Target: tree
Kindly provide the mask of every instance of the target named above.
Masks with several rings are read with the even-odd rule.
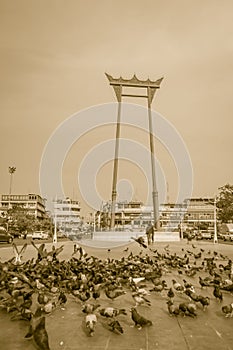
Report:
[[[216,203],[218,210],[218,219],[223,223],[233,222],[233,185],[227,184],[226,185],[219,188],[220,192],[217,198],[217,202]]]
[[[27,231],[32,231],[34,228],[35,224],[35,220],[34,216],[30,215],[27,209],[24,208],[20,206],[14,206],[10,209],[8,209],[7,213],[8,229],[12,234],[16,236]]]

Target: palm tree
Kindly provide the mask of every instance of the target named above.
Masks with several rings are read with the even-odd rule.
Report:
[[[10,181],[9,194],[10,195],[11,194],[12,186],[12,182],[13,174],[16,170],[16,167],[12,166],[9,166]]]

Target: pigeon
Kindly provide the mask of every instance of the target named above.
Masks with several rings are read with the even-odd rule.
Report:
[[[100,296],[100,286],[94,285],[94,286],[92,290],[92,296],[96,301]]]
[[[145,295],[150,295],[149,291],[144,288],[140,288],[140,287],[136,289],[136,292],[140,295],[147,296]]]
[[[174,305],[172,300],[170,298],[167,302],[168,307],[168,311],[171,317],[172,316],[178,316],[180,312],[180,311],[179,307]]]
[[[33,339],[35,343],[39,350],[50,350],[49,344],[48,335],[47,331],[45,327],[45,317],[43,316],[40,320],[38,324],[33,332]]]
[[[47,252],[45,248],[45,243],[42,243],[39,247],[39,248],[37,247],[33,241],[31,241],[31,243],[37,251],[37,262],[40,262],[42,259],[47,258]]]
[[[221,302],[223,299],[223,295],[221,291],[220,292],[220,287],[218,285],[214,285],[214,289],[213,294],[218,301]]]
[[[36,283],[36,287],[38,290],[42,290],[46,288],[45,284],[41,283],[38,278],[37,280],[36,278],[35,283]]]
[[[47,331],[45,327],[45,316],[43,316],[43,310],[41,307],[37,307],[37,308],[30,321],[30,324],[29,329],[26,335],[25,336],[26,339],[31,338],[33,338],[35,344],[38,350],[50,350]]]
[[[136,305],[134,306],[136,307],[140,305],[144,305],[151,306],[151,302],[142,295],[141,295],[136,292],[132,293],[132,296],[135,301]]]
[[[188,303],[187,306],[188,312],[188,316],[194,317],[197,316],[196,309],[197,311],[197,308],[195,304],[193,303]]]
[[[116,298],[125,294],[126,294],[126,292],[122,290],[116,290],[118,289],[111,290],[108,288],[105,289],[105,294],[107,297],[108,298],[112,300],[116,299]]]
[[[33,332],[33,339],[35,343],[39,350],[50,350],[49,343],[48,334],[45,327],[45,317],[43,316],[40,320],[38,324]]]
[[[185,291],[184,290],[184,287],[178,282],[176,280],[172,279],[173,287],[176,291],[181,292]]]
[[[130,276],[129,279],[130,284],[131,284],[137,288],[137,285],[141,282],[145,280],[145,277],[134,277],[134,278]]]
[[[118,309],[111,307],[105,307],[107,308],[100,309],[99,312],[102,316],[109,317],[115,317],[121,314],[126,315],[127,315],[127,313],[125,309]]]
[[[199,300],[199,295],[194,292],[193,293],[190,289],[186,289],[184,293],[192,300],[196,302],[200,301]]]
[[[175,295],[173,291],[172,287],[168,290],[167,294],[168,298],[174,298]]]
[[[89,291],[88,290],[78,291],[80,290],[76,290],[72,292],[73,295],[77,297],[77,298],[83,302],[86,302],[89,298],[90,300],[91,295]]]
[[[231,284],[225,285],[220,288],[223,290],[228,291],[232,293],[233,293],[233,283]]]
[[[232,317],[233,315],[233,303],[230,304],[222,306],[222,311],[225,315],[225,317]]]
[[[95,328],[97,323],[97,319],[96,315],[92,313],[93,314],[90,314],[86,315],[85,320],[86,328],[89,335],[89,336],[93,336],[94,334]]]
[[[154,291],[156,292],[160,292],[166,288],[167,286],[166,281],[164,280],[162,280],[160,284],[156,285],[151,289],[149,290],[150,292]]]
[[[14,264],[18,265],[22,263],[21,260],[22,256],[25,251],[27,247],[27,243],[26,242],[20,250],[18,250],[18,248],[14,242],[12,244],[14,253],[15,255],[15,259]]]
[[[200,275],[199,278],[199,283],[201,287],[201,288],[210,286],[210,283],[208,279],[206,280],[207,279],[202,279]]]
[[[169,244],[167,244],[164,248],[164,249],[168,254],[170,252],[169,248]]]
[[[141,246],[144,248],[147,248],[147,246],[144,241],[144,239],[142,236],[138,238],[132,237],[130,238],[132,239],[136,242]]]
[[[50,314],[56,307],[56,305],[55,301],[49,300],[43,307],[44,311],[46,314]]]
[[[187,289],[191,290],[194,294],[195,293],[195,289],[193,285],[185,280],[184,278],[183,280],[184,284],[184,288]]]
[[[46,304],[49,300],[49,297],[45,294],[41,292],[39,292],[37,298],[38,303],[42,305]]]
[[[210,299],[207,295],[206,297],[199,295],[198,298],[198,302],[199,302],[201,303],[203,307],[203,311],[205,311],[205,310],[210,303]]]
[[[179,309],[182,313],[183,311],[184,316],[188,316],[193,317],[197,316],[196,312],[196,308],[197,309],[195,304],[193,303],[180,303],[179,305]]]
[[[53,244],[52,249],[51,251],[47,253],[47,256],[52,256],[52,260],[56,260],[57,259],[57,255],[61,253],[63,251],[64,245],[61,246],[57,248],[56,249],[54,245]]]
[[[59,295],[58,298],[58,303],[63,306],[67,301],[67,297],[65,293],[63,293],[65,292],[61,290]]]
[[[138,329],[140,329],[145,326],[150,326],[152,325],[152,321],[149,320],[144,317],[137,312],[136,308],[132,308],[131,311],[131,317],[134,322],[136,327],[138,327]]]
[[[111,331],[117,334],[123,334],[124,332],[124,331],[118,320],[109,320],[107,324],[108,327],[110,331]]]
[[[99,306],[100,308],[100,304],[94,304],[88,303],[84,305],[83,304],[82,311],[82,312],[88,314],[92,314]]]

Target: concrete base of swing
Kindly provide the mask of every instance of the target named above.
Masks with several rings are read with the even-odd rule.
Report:
[[[122,242],[126,242],[133,241],[132,237],[137,238],[141,236],[145,237],[146,239],[146,235],[145,232],[135,231],[98,231],[93,233],[93,237],[92,240],[97,241],[109,241]],[[154,238],[154,242],[165,242],[180,241],[180,236],[178,231],[173,232],[169,231],[155,231]]]

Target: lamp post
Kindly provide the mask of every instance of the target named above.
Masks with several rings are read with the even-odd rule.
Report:
[[[218,243],[217,232],[217,211],[216,200],[216,196],[214,196],[214,200],[209,201],[209,203],[213,204],[214,206],[214,236],[213,241],[214,245],[216,243]]]
[[[56,244],[57,242],[57,221],[56,214],[55,212],[54,219],[54,230],[53,239],[53,243]]]
[[[56,199],[54,203],[54,225],[53,240],[53,244],[57,244],[57,206],[56,208],[57,202],[57,196]]]
[[[95,223],[96,219],[96,214],[94,211],[93,216],[93,230],[94,234],[96,230],[96,221]]]
[[[217,215],[216,200],[216,195],[214,198],[214,243],[218,243],[217,234]]]

